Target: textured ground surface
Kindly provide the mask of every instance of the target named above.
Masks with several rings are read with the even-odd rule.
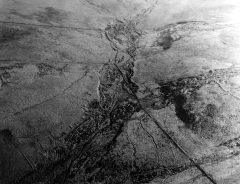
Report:
[[[189,0],[160,0],[67,0],[0,0],[0,183],[38,184],[57,183],[93,183],[110,184],[114,183],[189,184],[240,184],[240,64],[239,58],[240,48],[240,9],[238,0],[218,1],[197,0],[193,2]]]

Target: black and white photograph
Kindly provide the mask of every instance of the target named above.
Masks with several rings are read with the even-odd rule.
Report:
[[[240,184],[240,0],[0,0],[0,184]]]

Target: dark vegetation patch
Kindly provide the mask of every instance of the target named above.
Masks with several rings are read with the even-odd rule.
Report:
[[[202,113],[200,109],[197,110],[194,106],[197,99],[198,98],[199,98],[196,94],[197,90],[198,90],[203,86],[209,83],[208,79],[209,79],[207,75],[201,75],[194,77],[192,77],[180,78],[174,81],[170,81],[166,83],[162,84],[160,84],[160,90],[163,95],[163,97],[165,105],[172,104],[174,104],[177,117],[185,123],[186,127],[187,127],[193,130],[197,130],[200,128],[201,122],[206,121],[210,122],[210,120],[212,121],[216,116],[218,111],[217,110],[216,106],[213,104],[208,104]]]
[[[9,129],[5,129],[0,131],[0,135],[3,139],[4,143],[8,144],[12,144],[14,142],[14,138],[11,131]]]
[[[196,133],[208,139],[218,138],[219,135],[225,134],[229,131],[224,127],[220,126],[217,121],[217,119],[220,113],[220,107],[214,104],[214,102],[209,102],[205,104],[202,103],[205,97],[203,96],[199,96],[197,92],[201,87],[207,84],[216,83],[219,87],[219,83],[226,81],[235,76],[239,74],[239,68],[230,68],[226,69],[221,69],[211,70],[207,73],[194,76],[186,77],[166,82],[156,81],[159,85],[159,91],[162,93],[163,103],[166,107],[169,104],[174,104],[177,117],[185,123],[185,125]]]
[[[38,69],[38,73],[37,73],[39,77],[42,77],[46,75],[59,75],[63,74],[63,73],[68,65],[65,65],[60,67],[46,63],[40,63],[36,64],[36,65]]]
[[[24,64],[18,63],[15,64],[11,66],[0,66],[0,88],[4,86],[6,86],[11,83],[10,80],[12,76],[11,75],[11,70],[15,69],[16,68],[23,68]]]
[[[170,49],[172,46],[173,42],[180,40],[182,37],[180,36],[176,38],[175,39],[172,35],[175,33],[172,31],[169,30],[171,29],[168,29],[164,30],[160,32],[160,36],[157,38],[153,44],[153,46],[155,46],[162,47],[162,48],[164,51]]]
[[[7,86],[10,82],[10,80],[9,80],[11,77],[11,75],[9,71],[5,70],[4,71],[0,71],[0,83],[1,81],[0,87],[5,86]]]
[[[175,108],[176,114],[180,120],[181,120],[185,123],[188,128],[192,127],[196,122],[195,121],[195,115],[192,113],[191,112],[189,108],[184,108],[184,107],[187,102],[187,97],[186,97],[182,95],[177,95],[179,96],[174,97]]]
[[[50,75],[54,73],[55,71],[56,73],[56,71],[55,67],[49,64],[45,63],[40,63],[35,66],[37,66],[39,71],[38,72],[38,76],[41,77],[46,75]]]
[[[219,110],[216,106],[215,104],[208,104],[205,108],[203,114],[204,112],[205,117],[214,118],[218,115]]]
[[[194,93],[204,85],[210,82],[207,81],[207,75],[201,74],[197,76],[183,77],[185,78],[178,78],[177,80],[167,81],[168,82],[162,81],[157,81],[155,82],[159,84],[161,93],[163,94],[164,100],[167,103],[173,103],[175,98],[180,95],[187,97]]]
[[[193,131],[195,133],[206,139],[215,140],[221,139],[221,136],[228,134],[228,130],[226,126],[223,126],[218,123],[218,118],[221,113],[220,108],[214,102],[210,100],[209,102],[204,100],[206,98],[203,96],[199,96],[198,91],[201,87],[212,82],[216,80],[220,80],[223,78],[233,76],[235,72],[233,72],[229,68],[229,73],[224,70],[215,70],[205,74],[194,77],[181,78],[177,80],[164,83],[160,85],[160,90],[163,95],[163,104],[167,105],[172,103],[175,107],[176,116],[184,123],[186,127]],[[224,73],[226,75],[220,75]]]
[[[163,37],[162,42],[158,43],[159,46],[162,46],[163,50],[167,50],[170,49],[174,40],[173,39],[170,35]]]
[[[164,36],[163,36],[161,40],[157,40],[156,42],[156,46],[159,46],[163,48],[163,50],[167,50],[170,49],[174,40],[173,39],[171,36],[172,35],[166,35]]]
[[[198,31],[205,31],[211,29],[207,23],[202,21],[180,21],[175,23],[169,24],[160,28],[157,28],[154,30],[160,34],[153,44],[152,47],[160,47],[164,50],[163,51],[170,49],[172,47],[173,43],[185,37],[188,37],[191,32]]]
[[[19,40],[31,34],[34,31],[31,29],[24,29],[2,26],[0,26],[0,46],[3,43],[7,43],[7,42]]]

